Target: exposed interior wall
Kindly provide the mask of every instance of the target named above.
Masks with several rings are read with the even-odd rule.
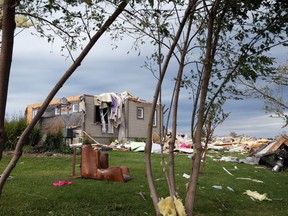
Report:
[[[86,113],[85,116],[84,124],[84,128],[83,130],[85,131],[92,137],[97,141],[102,144],[108,144],[112,142],[113,140],[117,139],[118,135],[118,131],[115,129],[114,128],[114,133],[102,133],[101,127],[102,129],[102,125],[100,122],[96,122],[96,110],[94,102],[94,96],[90,96],[86,95],[84,100],[85,100]]]

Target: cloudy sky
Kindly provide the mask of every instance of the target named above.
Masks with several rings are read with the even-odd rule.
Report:
[[[120,48],[112,50],[108,36],[105,38],[101,38],[82,64],[62,88],[56,96],[56,98],[67,97],[84,93],[95,95],[107,92],[120,92],[127,91],[136,96],[147,101],[152,101],[156,80],[152,73],[142,67],[145,60],[145,56],[149,54],[149,50],[141,49],[141,56],[137,56],[137,53],[133,53],[127,54],[131,45],[123,41],[118,44]],[[15,38],[15,46],[11,74],[8,99],[6,111],[9,117],[22,113],[23,114],[27,105],[35,103],[42,102],[58,80],[71,64],[71,60],[62,57],[57,46],[49,44],[43,39],[30,35],[28,31],[24,31]],[[231,112],[230,117],[221,125],[217,129],[215,135],[229,135],[230,132],[235,132],[239,135],[262,137],[274,137],[288,130],[286,128],[282,129],[281,127],[285,122],[281,119],[271,118],[263,112],[261,102],[251,100],[229,102],[225,107],[225,112]],[[180,101],[178,131],[184,133],[189,133],[190,127],[190,110],[192,106],[192,102],[189,98],[188,92],[182,90],[181,103]],[[169,89],[172,90],[173,84],[171,80],[167,80],[165,85],[166,91],[163,100],[167,107],[170,96]],[[282,50],[281,55],[287,55],[287,50]]]

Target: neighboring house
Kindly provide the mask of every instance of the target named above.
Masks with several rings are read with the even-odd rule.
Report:
[[[64,98],[57,100],[52,100],[40,120],[39,123],[41,129],[44,134],[62,131],[65,138],[70,139],[72,143],[81,143],[87,134],[99,143],[104,144],[108,144],[117,139],[121,143],[138,138],[145,138],[147,134],[148,123],[152,108],[152,104],[139,99],[126,92],[121,93],[105,93],[98,95],[90,95],[84,94],[76,96]],[[153,132],[160,133],[162,114],[161,106],[158,104],[154,113]],[[37,113],[42,104],[41,102],[40,103],[28,105],[25,112],[27,121],[29,123]]]

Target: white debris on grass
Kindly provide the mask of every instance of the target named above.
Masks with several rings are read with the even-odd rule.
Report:
[[[234,189],[228,186],[227,185],[227,189],[233,192],[234,192]]]
[[[229,175],[234,176],[231,172],[230,172],[224,167],[223,166],[223,170],[227,172]]]
[[[214,185],[213,184],[212,188],[219,189],[221,190],[222,188],[222,186]]]
[[[239,177],[235,179],[243,180],[247,180],[259,183],[264,183],[262,182],[264,181],[255,179],[247,178]]]
[[[189,175],[185,173],[183,175],[184,178],[189,179],[190,179],[190,175]]]
[[[262,194],[261,194],[256,191],[247,190],[244,192],[242,193],[245,194],[249,196],[251,196],[249,197],[253,200],[257,200],[261,201],[265,200],[272,201],[272,200],[268,198],[266,193]]]

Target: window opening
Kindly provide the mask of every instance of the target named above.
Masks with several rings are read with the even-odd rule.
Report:
[[[137,107],[137,119],[144,119],[144,108],[142,107]]]
[[[78,104],[73,104],[72,107],[72,112],[79,112],[79,104],[77,103]]]
[[[55,110],[55,115],[60,115],[61,113],[61,109],[58,107],[56,107]]]

